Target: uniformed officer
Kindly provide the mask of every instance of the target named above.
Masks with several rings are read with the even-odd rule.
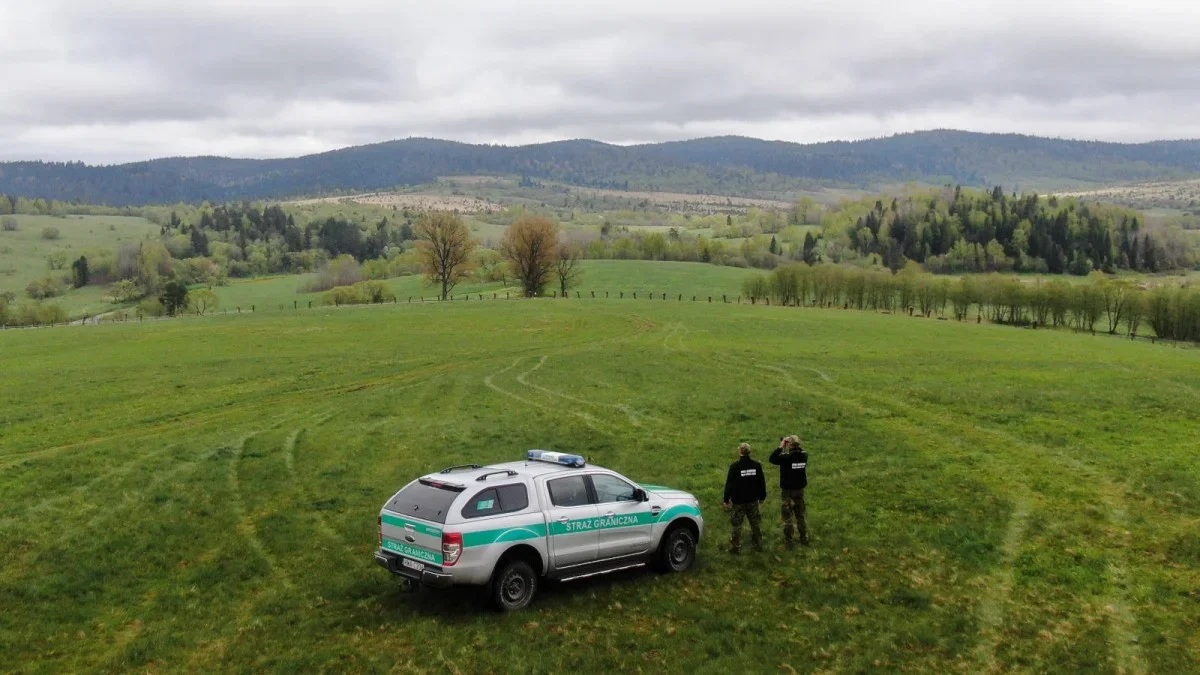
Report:
[[[805,489],[807,485],[807,475],[806,471],[808,456],[798,437],[793,435],[782,439],[780,445],[769,458],[770,463],[779,466],[782,497],[781,513],[784,529],[785,545],[791,548],[793,541],[793,518],[799,531],[800,544],[806,545],[810,543],[806,518]]]
[[[727,476],[724,493],[724,508],[731,512],[732,533],[731,538],[730,551],[736,555],[740,552],[742,522],[748,520],[750,524],[753,548],[757,551],[762,551],[761,521],[759,507],[766,498],[766,484],[762,465],[750,457],[751,449],[749,443],[742,443],[738,449],[739,459],[730,466]]]

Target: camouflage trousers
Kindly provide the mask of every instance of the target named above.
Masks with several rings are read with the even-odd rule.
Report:
[[[794,526],[798,527],[800,542],[807,542],[809,538],[807,525],[804,489],[782,490],[782,498],[781,513],[785,540],[789,542],[793,539]]]
[[[732,528],[731,541],[731,549],[735,551],[740,550],[742,526],[744,521],[749,521],[751,532],[752,545],[757,549],[761,549],[762,544],[761,519],[758,501],[747,504],[732,504],[730,515]]]

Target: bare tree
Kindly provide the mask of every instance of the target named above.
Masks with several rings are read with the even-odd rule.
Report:
[[[470,269],[471,254],[477,244],[470,236],[469,230],[457,215],[447,212],[436,211],[427,214],[417,223],[416,232],[419,238],[418,250],[428,282],[433,285],[440,285],[442,299],[446,299],[453,288],[457,283],[468,276]]]
[[[513,272],[521,284],[526,297],[541,294],[548,282],[557,262],[559,245],[559,225],[553,221],[539,216],[524,216],[512,224],[505,233],[501,243],[501,250],[512,266]]]
[[[558,278],[562,294],[566,295],[570,287],[573,286],[582,273],[580,262],[582,258],[582,252],[578,246],[564,242],[560,245],[554,271]]]

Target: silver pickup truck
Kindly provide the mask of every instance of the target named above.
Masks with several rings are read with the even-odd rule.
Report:
[[[535,595],[540,578],[571,580],[650,564],[660,571],[684,572],[692,566],[704,527],[698,500],[692,494],[654,485],[640,485],[610,470],[590,465],[580,456],[531,449],[526,460],[487,466],[472,465],[452,467],[414,480],[389,499],[379,515],[379,547],[375,554],[376,562],[394,574],[437,589],[459,584],[486,587],[488,597],[499,610],[510,611],[526,607]]]

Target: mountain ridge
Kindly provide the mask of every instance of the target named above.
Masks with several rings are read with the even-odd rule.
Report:
[[[234,158],[210,155],[166,157],[119,164],[91,165],[80,162],[17,161],[0,163],[0,193],[114,205],[280,198],[351,191],[371,191],[429,182],[441,176],[488,174],[521,175],[590,187],[764,196],[820,187],[873,187],[904,182],[953,183],[982,187],[999,184],[1009,189],[1051,190],[1200,176],[1200,140],[1189,139],[1125,143],[1052,138],[1010,133],[987,133],[939,129],[867,139],[805,144],[740,136],[722,136],[624,146],[588,139],[569,139],[517,146],[479,144],[420,137],[392,140],[288,158]]]

